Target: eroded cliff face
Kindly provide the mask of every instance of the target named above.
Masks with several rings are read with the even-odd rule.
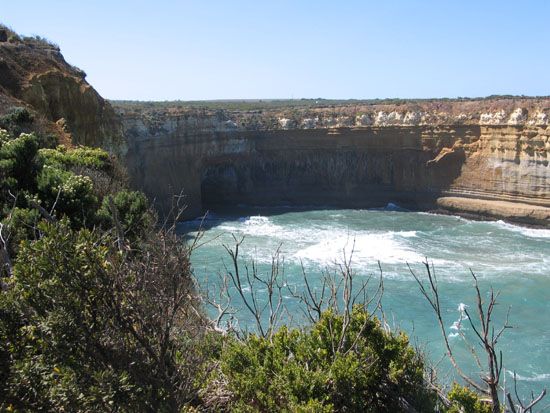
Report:
[[[52,129],[58,131],[69,143],[103,147],[118,155],[125,155],[126,145],[120,120],[109,103],[102,98],[86,81],[84,72],[65,61],[58,47],[40,38],[24,38],[10,31],[8,40],[0,42],[0,114],[15,106],[24,106],[51,123]],[[9,29],[0,27],[4,32]]]
[[[138,111],[119,107],[129,143],[128,160],[129,171],[135,185],[145,190],[155,200],[162,212],[169,209],[171,195],[184,191],[188,207],[186,217],[191,218],[218,204],[264,204],[334,205],[352,207],[374,207],[396,202],[408,207],[424,209],[442,208],[450,211],[503,218],[530,224],[548,225],[550,221],[550,129],[548,123],[549,100],[520,100],[513,102],[487,102],[447,104],[444,108],[433,109],[433,103],[398,108],[372,105],[364,108],[309,109],[300,114],[294,110],[292,119],[283,112],[237,112],[186,110],[171,108]]]
[[[441,208],[455,212],[505,218],[526,223],[549,226],[550,217],[550,98],[515,98],[411,101],[388,104],[361,102],[334,104],[315,104],[263,105],[245,110],[217,104],[218,109],[195,109],[182,103],[164,104],[145,103],[118,105],[115,110],[85,80],[84,72],[66,63],[57,46],[40,38],[23,38],[0,25],[0,115],[14,106],[26,106],[41,118],[39,124],[48,126],[68,142],[102,147],[126,157],[129,173],[135,187],[142,189],[155,201],[161,213],[167,213],[172,204],[173,195],[183,193],[188,208],[184,217],[193,218],[216,204],[297,204],[360,207],[382,206],[389,202],[398,202],[409,207],[425,209]]]

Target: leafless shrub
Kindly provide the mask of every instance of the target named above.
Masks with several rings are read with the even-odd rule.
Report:
[[[128,243],[120,238],[124,236],[118,232],[116,244],[119,254],[113,256],[111,262],[115,264],[112,270],[113,288],[112,310],[118,325],[127,331],[139,345],[139,353],[153,369],[149,372],[143,372],[149,375],[152,382],[154,394],[152,400],[158,400],[162,397],[172,400],[173,407],[181,406],[194,398],[196,393],[194,376],[203,361],[201,353],[194,348],[207,332],[208,321],[203,314],[193,277],[189,258],[190,248],[182,242],[175,232],[162,228],[152,234],[139,245],[139,250],[131,250]],[[161,397],[161,392],[170,392]],[[159,406],[151,406],[154,411]]]
[[[500,413],[503,407],[514,413],[519,412],[523,413],[530,412],[534,406],[544,398],[547,390],[543,390],[538,396],[532,395],[531,401],[524,405],[516,390],[515,393],[516,399],[515,403],[509,391],[501,385],[501,381],[503,369],[503,359],[502,352],[497,347],[499,339],[506,330],[513,327],[509,324],[509,308],[504,322],[500,327],[495,329],[493,318],[493,314],[499,294],[491,288],[489,292],[489,297],[487,303],[483,300],[476,275],[471,271],[474,282],[474,290],[476,294],[476,313],[472,314],[464,307],[464,313],[483,351],[487,362],[483,363],[476,349],[459,328],[459,333],[471,354],[476,364],[483,371],[480,382],[467,375],[458,362],[451,347],[443,320],[438,283],[434,268],[426,261],[424,264],[426,271],[428,283],[424,283],[409,265],[410,272],[419,286],[421,293],[430,305],[436,317],[448,357],[457,374],[470,386],[483,395],[489,397],[493,413]],[[510,405],[503,406],[499,398],[499,392],[502,388]],[[516,377],[514,372],[514,388],[516,389]],[[474,322],[472,316],[477,317],[478,323]]]
[[[338,352],[350,347],[343,341],[349,327],[350,315],[353,306],[360,305],[372,314],[378,313],[385,321],[382,305],[382,300],[384,289],[382,268],[379,263],[377,277],[372,276],[359,280],[352,267],[353,247],[349,255],[344,250],[342,263],[336,263],[333,271],[325,270],[322,276],[320,286],[313,287],[302,264],[303,290],[288,284],[285,274],[284,260],[279,247],[272,256],[270,268],[263,272],[254,260],[248,262],[240,257],[244,237],[239,239],[233,236],[234,243],[232,247],[223,245],[230,259],[230,265],[224,267],[224,273],[219,276],[212,285],[207,285],[204,292],[205,302],[216,310],[216,314],[213,318],[214,329],[225,332],[230,331],[240,335],[238,312],[233,306],[237,297],[242,304],[243,309],[252,319],[255,333],[269,339],[277,330],[284,319],[287,326],[296,321],[287,307],[288,300],[293,299],[300,303],[298,307],[308,322],[315,323],[320,319],[322,313],[328,310],[343,314],[343,330],[335,333],[334,351]]]

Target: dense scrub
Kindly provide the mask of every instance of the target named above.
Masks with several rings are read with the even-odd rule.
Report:
[[[461,411],[486,411],[476,394],[457,386],[446,407],[432,387],[426,384],[424,359],[410,346],[406,335],[389,332],[360,305],[346,315],[328,308],[313,325],[300,329],[281,328],[269,335],[220,333],[205,316],[193,280],[188,247],[169,229],[159,228],[144,196],[127,188],[123,172],[114,159],[101,149],[56,146],[51,138],[20,131],[30,119],[20,113],[7,120],[11,131],[0,130],[0,250],[2,262],[0,305],[0,409],[8,411],[261,411],[343,411]]]
[[[34,133],[13,134],[0,129],[0,246],[2,258],[2,288],[0,299],[0,409],[22,411],[175,411],[196,397],[194,378],[198,365],[193,346],[206,331],[195,294],[188,257],[188,249],[172,232],[156,228],[154,216],[144,195],[127,189],[124,175],[114,160],[104,150],[83,147],[71,148],[44,144],[44,138]],[[13,130],[18,126],[15,118]]]
[[[351,313],[349,328],[344,328],[344,318],[330,310],[326,311],[315,325],[303,331],[283,327],[269,339],[253,335],[242,342],[230,342],[221,356],[221,379],[214,375],[218,382],[225,381],[232,395],[231,411],[338,411],[361,412],[398,411],[414,408],[418,411],[435,411],[437,404],[435,394],[424,386],[424,362],[410,345],[405,334],[393,334],[383,330],[377,319],[371,317],[361,306],[356,306]],[[345,345],[338,346],[340,339]]]

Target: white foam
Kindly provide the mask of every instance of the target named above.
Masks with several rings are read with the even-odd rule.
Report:
[[[507,223],[500,220],[493,223],[503,229],[514,232],[520,233],[526,237],[541,238],[550,238],[550,229],[543,229],[531,228],[523,227]]]
[[[417,237],[417,231],[398,231],[400,232],[396,232],[395,235],[402,237],[408,238]]]
[[[407,212],[408,210],[404,208],[403,208],[398,205],[394,203],[390,202],[385,206],[384,210],[388,211],[403,212]]]
[[[458,320],[454,321],[452,325],[450,327],[451,330],[455,330],[456,332],[457,333],[452,333],[448,336],[450,337],[454,337],[458,335],[459,335],[459,331],[464,330],[466,330],[463,325],[463,321],[468,319],[468,316],[466,314],[466,308],[469,306],[462,302],[458,304],[457,310],[460,314]]]
[[[465,313],[466,308],[469,307],[469,306],[463,303],[459,303],[457,310],[458,311],[462,314]]]
[[[461,329],[461,323],[459,321],[455,321],[455,323],[454,321],[450,328],[452,330],[457,330],[457,331]]]
[[[417,252],[412,243],[411,239],[418,236],[417,231],[386,231],[382,232],[366,230],[354,231],[340,227],[335,227],[332,223],[324,224],[314,224],[305,226],[279,225],[273,222],[273,217],[259,216],[253,216],[243,217],[238,220],[222,224],[218,228],[227,233],[250,236],[249,241],[255,237],[268,237],[268,241],[257,242],[254,248],[243,249],[246,255],[253,255],[253,258],[263,261],[270,257],[277,244],[282,244],[282,251],[286,258],[297,262],[301,260],[326,266],[342,262],[352,254],[352,262],[357,269],[366,266],[376,265],[378,261],[388,264],[420,263],[425,259],[424,255]],[[246,254],[247,249],[251,254]]]
[[[410,248],[396,236],[396,233],[358,233],[356,234],[338,235],[327,238],[304,248],[295,253],[294,257],[311,261],[326,265],[343,262],[341,260],[348,259],[352,254],[352,262],[355,264],[371,264],[380,261],[384,263],[391,263],[422,262],[425,257]]]
[[[239,218],[240,225],[236,225],[231,223],[220,226],[220,229],[232,233],[240,233],[244,235],[257,236],[261,236],[280,237],[284,231],[284,228],[272,223],[268,217],[262,216],[251,216],[247,217]]]
[[[516,378],[518,381],[535,382],[550,380],[550,373],[548,373],[536,374],[531,377],[528,377],[520,375],[516,373]],[[509,375],[512,377],[514,376],[514,372],[509,370],[508,371]]]

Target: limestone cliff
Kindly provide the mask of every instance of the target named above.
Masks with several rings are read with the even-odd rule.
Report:
[[[194,217],[216,204],[232,203],[333,205],[353,207],[382,206],[389,202],[399,202],[412,208],[435,209],[493,217],[501,217],[525,223],[549,226],[550,219],[550,98],[515,98],[397,101],[327,101],[245,102],[241,108],[238,102],[182,103],[115,103],[115,110],[86,82],[84,72],[68,64],[56,45],[37,37],[21,37],[0,25],[0,115],[11,107],[23,105],[33,111],[46,125],[74,143],[103,147],[126,156],[130,177],[136,187],[145,190],[163,213],[170,207],[172,195],[184,192],[188,206],[186,217]]]
[[[133,182],[156,199],[162,210],[168,208],[170,195],[185,190],[190,218],[217,204],[296,204],[362,207],[382,206],[389,202],[398,202],[413,208],[450,210],[547,226],[550,221],[550,127],[548,123],[550,99],[536,99],[486,99],[482,100],[413,102],[400,105],[346,105],[327,107],[257,110],[223,110],[193,109],[171,105],[114,105],[122,116],[129,143],[128,163]]]
[[[56,45],[37,37],[21,37],[5,27],[0,26],[0,30],[4,35],[0,37],[0,114],[14,106],[25,106],[51,123],[53,129],[57,121],[72,143],[104,147],[115,153],[124,154],[126,147],[120,120],[111,107],[86,81],[84,72],[66,62]]]

